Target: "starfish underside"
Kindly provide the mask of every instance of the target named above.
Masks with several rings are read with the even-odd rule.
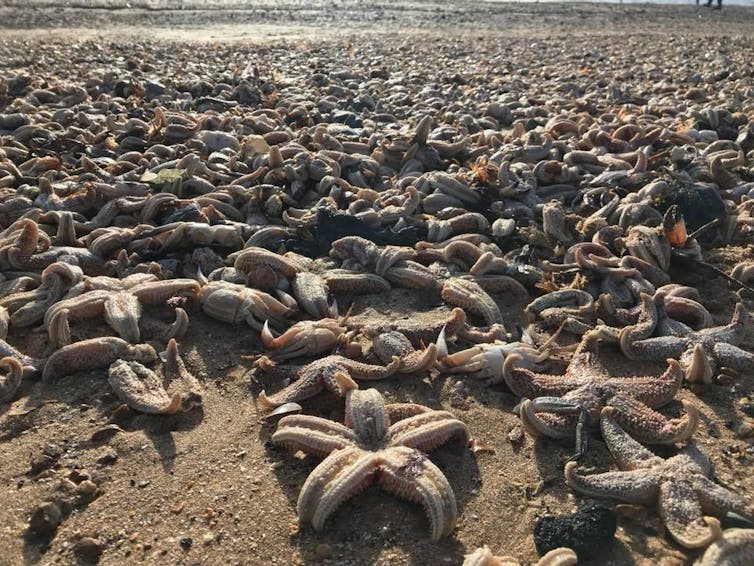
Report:
[[[455,525],[457,514],[455,498],[451,487],[440,469],[429,460],[424,452],[432,450],[455,436],[465,445],[469,442],[466,426],[447,411],[435,411],[423,406],[410,404],[385,405],[384,400],[376,390],[355,390],[347,392],[345,425],[314,416],[289,416],[282,419],[271,441],[298,450],[326,457],[312,472],[304,484],[298,500],[297,509],[300,521],[310,521],[316,530],[321,530],[327,518],[346,500],[377,480],[380,486],[410,501],[422,503],[431,523],[432,539],[436,540],[450,533]]]

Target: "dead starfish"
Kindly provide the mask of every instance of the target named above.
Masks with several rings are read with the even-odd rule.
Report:
[[[412,501],[422,503],[430,520],[433,541],[449,534],[455,526],[457,513],[454,493],[443,473],[424,454],[456,436],[464,446],[468,443],[467,427],[449,412],[432,410],[421,405],[407,404],[386,405],[382,396],[374,389],[361,391],[354,388],[347,394],[345,425],[314,416],[289,416],[282,418],[271,440],[292,449],[326,457],[313,471],[306,481],[298,498],[297,509],[300,522],[311,521],[315,530],[321,530],[327,518],[347,499],[377,479],[384,489]]]
[[[597,425],[602,408],[609,405],[616,409],[616,419],[642,442],[666,444],[688,439],[693,433],[698,421],[698,413],[690,404],[684,403],[686,416],[670,420],[651,409],[661,407],[673,400],[683,381],[683,374],[676,360],[668,360],[668,369],[661,376],[611,377],[601,361],[598,352],[599,332],[593,331],[585,334],[563,375],[552,375],[537,373],[522,367],[515,367],[522,357],[515,353],[509,354],[503,365],[503,376],[509,388],[516,394],[524,398],[520,408],[520,417],[525,428],[532,434],[560,438],[568,438],[577,435],[577,446],[581,451],[581,429],[585,424]]]
[[[172,414],[180,410],[187,411],[202,404],[203,388],[192,374],[186,369],[178,351],[177,341],[170,339],[165,354],[165,371],[164,379],[139,362],[119,359],[110,366],[108,381],[119,398],[135,410],[151,414]],[[164,380],[170,385],[167,391],[163,384]]]
[[[462,566],[520,566],[521,563],[513,557],[509,556],[495,556],[487,546],[476,549],[473,553],[466,555]],[[575,552],[569,548],[562,547],[551,550],[541,557],[535,566],[574,566],[577,562],[577,556]]]
[[[725,530],[722,537],[713,542],[705,552],[703,556],[695,564],[695,566],[745,566],[754,564],[754,529],[744,529],[736,528]]]
[[[738,303],[730,323],[726,325],[694,331],[689,327],[676,335],[634,340],[631,326],[627,327],[620,332],[620,345],[625,355],[631,359],[639,359],[660,361],[669,358],[679,359],[684,370],[686,379],[691,382],[710,383],[713,376],[719,373],[719,377],[733,375],[738,371],[750,371],[754,369],[754,354],[737,347],[742,341],[750,324],[750,315],[740,302]]]
[[[401,365],[401,359],[395,355],[389,364],[382,366],[368,364],[337,355],[331,355],[310,363],[300,368],[296,374],[296,380],[286,387],[273,395],[269,396],[263,391],[259,394],[259,401],[266,408],[273,408],[285,403],[304,400],[316,395],[325,389],[343,398],[349,390],[359,388],[352,378],[368,380],[375,380],[387,378],[397,371]],[[264,370],[270,370],[276,364],[264,356],[257,361],[257,366]]]
[[[156,361],[157,355],[153,347],[147,344],[132,345],[120,338],[112,337],[98,337],[67,345],[52,354],[45,365],[42,377],[43,382],[49,382],[58,377],[79,371],[83,371],[108,366],[120,358],[127,360],[133,360],[146,363]]]
[[[565,469],[566,482],[576,491],[593,497],[607,498],[626,503],[649,505],[657,504],[659,514],[672,537],[680,544],[688,548],[703,548],[722,535],[718,518],[702,515],[706,513],[721,516],[730,512],[738,514],[748,519],[754,518],[754,506],[743,497],[715,483],[709,478],[711,467],[708,458],[691,442],[678,455],[665,459],[655,455],[636,441],[618,425],[615,408],[607,407],[602,411],[601,426],[603,437],[618,466],[622,471],[583,476],[578,474],[576,462],[567,463]]]

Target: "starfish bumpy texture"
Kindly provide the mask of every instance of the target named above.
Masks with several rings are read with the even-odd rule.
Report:
[[[593,497],[607,498],[626,503],[652,505],[657,504],[659,514],[672,537],[680,544],[688,548],[703,548],[722,535],[718,519],[704,514],[722,516],[729,512],[736,513],[748,519],[754,518],[754,506],[743,497],[715,483],[709,478],[711,467],[708,458],[692,444],[687,445],[678,455],[665,459],[655,455],[629,436],[616,422],[614,408],[605,408],[602,413],[601,424],[603,437],[618,466],[622,471],[583,476],[579,473],[575,462],[569,462],[565,468],[566,481],[576,491]]]
[[[750,316],[742,303],[738,303],[729,324],[695,331],[684,325],[677,324],[674,328],[674,334],[633,341],[631,327],[626,327],[620,334],[620,341],[623,352],[629,358],[661,361],[670,358],[679,359],[684,370],[688,381],[695,382],[710,383],[713,375],[733,373],[729,370],[740,371],[754,371],[754,355],[738,347],[745,337],[747,327],[750,326]]]
[[[271,442],[326,458],[314,469],[306,481],[298,498],[297,511],[301,522],[311,522],[315,530],[321,530],[326,520],[343,502],[369,485],[376,479],[384,489],[411,501],[422,503],[430,520],[433,541],[449,534],[455,526],[457,514],[454,492],[443,474],[424,454],[456,436],[465,446],[469,441],[466,426],[449,412],[432,410],[421,405],[407,404],[386,405],[381,395],[374,389],[361,391],[356,389],[347,393],[345,425],[314,416],[287,416],[281,420]]]
[[[677,362],[669,359],[667,370],[659,376],[611,377],[601,360],[597,349],[599,338],[599,332],[588,332],[583,338],[563,375],[542,374],[515,365],[520,362],[520,355],[510,353],[503,366],[503,375],[507,385],[515,394],[526,399],[521,405],[520,415],[525,428],[531,433],[557,438],[571,438],[576,430],[578,418],[571,409],[570,414],[562,414],[565,407],[576,407],[587,414],[589,424],[597,425],[602,409],[607,406],[615,407],[616,420],[642,442],[660,444],[672,443],[687,439],[694,433],[698,420],[698,412],[689,404],[683,403],[687,413],[680,418],[668,419],[652,409],[665,405],[674,399],[682,383],[683,375]]]

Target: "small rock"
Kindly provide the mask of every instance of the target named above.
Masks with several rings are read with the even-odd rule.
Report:
[[[745,415],[749,417],[754,418],[754,403],[753,403],[749,401],[744,403],[740,404],[740,409]]]
[[[117,452],[113,449],[108,449],[101,455],[97,458],[96,463],[102,466],[110,465],[114,463],[118,458]]]
[[[115,424],[111,424],[97,430],[91,435],[90,440],[92,442],[98,443],[99,442],[104,442],[108,440],[113,437],[120,432],[124,430]]]
[[[193,539],[190,537],[182,537],[180,540],[179,544],[183,550],[187,551],[192,547],[193,543]]]
[[[85,480],[80,483],[76,488],[76,492],[81,499],[85,501],[90,501],[95,498],[98,490],[98,486],[93,481],[89,480]]]
[[[327,559],[333,557],[333,548],[328,544],[321,543],[323,544],[318,544],[315,548],[315,553],[318,558],[323,559]]]
[[[202,538],[202,542],[204,545],[208,545],[212,543],[215,539],[214,535],[211,533],[206,533]]]
[[[75,544],[74,551],[78,558],[84,561],[94,563],[98,562],[102,554],[102,547],[98,541],[89,537],[83,537]]]
[[[563,547],[570,548],[576,552],[580,559],[586,559],[600,552],[610,541],[614,536],[617,524],[616,514],[614,510],[593,505],[589,505],[570,515],[560,516],[543,516],[538,519],[534,527],[534,540],[537,551],[542,555],[556,548]]]
[[[751,422],[745,421],[738,425],[735,431],[738,437],[743,438],[751,437],[754,432],[754,427]]]
[[[523,432],[521,427],[517,425],[508,433],[507,438],[512,444],[516,444],[520,443],[523,439]]]
[[[63,519],[63,515],[58,505],[52,502],[44,502],[35,509],[29,522],[29,529],[38,534],[49,534],[55,531]]]

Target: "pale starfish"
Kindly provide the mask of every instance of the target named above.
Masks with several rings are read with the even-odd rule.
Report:
[[[663,336],[638,340],[633,339],[632,327],[627,327],[620,332],[620,345],[625,355],[631,359],[639,359],[660,361],[669,358],[679,359],[689,382],[710,383],[713,376],[733,374],[737,371],[754,371],[754,354],[737,347],[743,340],[750,322],[750,316],[742,303],[738,303],[730,323],[726,325],[695,331],[688,327],[684,329],[675,328],[676,335]]]
[[[695,566],[749,566],[754,564],[754,529],[744,529],[737,528],[725,530],[722,536],[712,543],[701,558],[695,564]]]
[[[683,381],[683,374],[676,360],[668,360],[668,369],[661,376],[611,377],[601,360],[598,352],[599,332],[593,331],[585,334],[563,375],[552,375],[537,373],[517,365],[522,357],[515,353],[509,354],[503,365],[503,376],[509,388],[516,394],[525,398],[520,407],[520,414],[523,425],[532,434],[560,438],[570,438],[576,433],[580,450],[581,428],[584,424],[597,425],[602,408],[608,405],[615,407],[616,417],[634,436],[646,443],[671,443],[688,439],[693,433],[699,420],[695,407],[685,403],[686,415],[676,419],[668,419],[652,409],[664,406],[674,399]]]
[[[132,345],[120,338],[112,337],[98,337],[70,344],[58,350],[51,355],[45,364],[42,376],[43,382],[50,382],[59,377],[80,371],[84,371],[108,366],[119,359],[148,363],[156,360],[157,354],[152,346],[147,344]]]
[[[466,555],[462,566],[520,566],[521,563],[515,558],[510,556],[494,556],[488,547],[477,548],[473,553]],[[575,552],[569,548],[562,547],[551,550],[541,557],[535,566],[573,566],[577,564],[577,556]]]
[[[322,530],[325,521],[342,503],[377,479],[384,489],[412,501],[422,503],[430,520],[433,541],[449,534],[455,526],[457,513],[454,493],[443,473],[424,454],[456,436],[464,446],[468,443],[467,427],[449,412],[432,410],[421,405],[407,404],[386,405],[382,396],[374,389],[361,391],[355,388],[347,393],[345,425],[314,416],[287,416],[282,419],[272,437],[273,443],[320,456],[327,456],[312,472],[306,481],[298,498],[297,511],[301,522],[311,521],[315,530]]]
[[[615,408],[608,407],[602,410],[601,426],[603,437],[618,466],[622,471],[583,476],[578,474],[576,462],[567,463],[565,469],[566,482],[576,491],[593,497],[607,498],[626,503],[649,505],[657,504],[659,514],[672,537],[680,544],[689,548],[699,548],[707,546],[721,535],[719,519],[702,514],[722,516],[730,512],[738,514],[748,519],[754,518],[754,506],[742,496],[714,483],[709,477],[711,470],[709,459],[692,444],[688,444],[678,455],[665,459],[655,455],[629,436],[617,423]]]
[[[290,402],[299,401],[313,397],[325,389],[343,398],[349,390],[359,388],[352,378],[367,380],[377,380],[386,378],[394,374],[401,367],[401,360],[396,356],[385,366],[373,365],[357,361],[338,355],[331,355],[310,363],[300,368],[296,373],[295,381],[274,395],[267,396],[264,390],[259,395],[259,402],[266,408],[272,408]],[[257,361],[257,365],[262,369],[268,371],[275,367],[275,363],[264,356]]]

